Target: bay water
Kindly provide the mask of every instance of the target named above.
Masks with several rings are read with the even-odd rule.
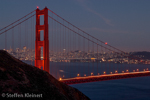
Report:
[[[85,83],[70,85],[71,86],[78,89],[79,90],[86,95],[92,100],[150,100],[150,76],[144,76],[146,77],[129,78],[125,79],[111,80],[95,82]],[[50,74],[54,76],[54,77],[58,79],[61,78],[66,78],[77,77],[77,74],[80,74],[80,76],[89,75],[91,74],[91,72],[95,75],[99,74],[103,74],[104,70],[107,74],[108,73],[112,72],[113,74],[116,70],[119,72],[126,71],[127,69],[130,71],[137,71],[137,69],[140,71],[142,71],[147,68],[150,69],[150,65],[136,64],[123,64],[105,63],[79,63],[81,62],[75,63],[71,62],[66,63],[62,62],[50,62]],[[29,64],[34,64],[34,62],[28,61],[23,61]]]

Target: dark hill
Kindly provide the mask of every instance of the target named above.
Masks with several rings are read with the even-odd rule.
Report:
[[[82,93],[78,90],[65,84],[60,82],[57,80],[52,76],[46,72],[35,67],[24,63],[21,61],[13,57],[5,51],[1,50],[0,51],[0,96],[0,100],[5,99],[9,97],[11,99],[28,99],[37,100],[41,99],[48,100],[89,100],[89,98],[87,97]],[[6,97],[1,97],[4,96]]]

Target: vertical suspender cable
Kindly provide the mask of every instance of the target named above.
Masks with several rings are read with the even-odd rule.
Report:
[[[85,46],[84,42],[85,38],[84,40],[84,33],[83,35],[83,57],[82,55],[83,63],[83,76],[85,73],[85,60],[84,56],[85,52]],[[82,33],[83,33],[83,32],[82,31]]]
[[[7,31],[5,30],[6,31],[5,34],[5,49],[7,52]]]
[[[28,20],[25,22],[27,22],[26,25],[26,34],[27,38],[26,43],[27,51],[29,49],[28,44],[29,39],[28,41],[29,37],[28,39]],[[26,52],[27,54],[28,54],[28,52]],[[27,55],[27,56],[28,56],[28,55]]]
[[[66,67],[64,61],[65,60],[64,57],[65,59],[64,52],[64,45],[65,47],[64,42],[64,31],[65,33],[64,28],[63,26],[63,35],[62,41],[63,45],[62,51],[63,57],[63,63],[64,71],[66,71]],[[63,25],[64,25],[64,19],[63,21]],[[67,76],[66,73],[65,76]],[[63,76],[64,78],[64,75]]]
[[[12,50],[14,53],[14,27],[13,25],[12,34]]]
[[[72,48],[71,43],[71,33],[69,29],[68,29],[68,36],[67,34],[68,40],[68,48],[67,52],[68,50],[67,54],[68,52],[67,58],[68,70],[72,73],[74,72],[71,72],[70,68],[70,66],[71,68],[70,63],[68,65],[68,61],[70,57],[69,56],[70,52],[71,54],[71,46]],[[71,79],[71,74],[69,76]],[[69,24],[68,23],[68,28],[69,28]],[[73,68],[72,68],[73,70],[75,69]],[[73,45],[73,44],[72,43],[72,45]]]
[[[97,76],[98,74],[98,40],[97,43],[97,62],[96,60],[97,64]]]
[[[79,68],[78,73],[80,77],[81,75],[81,71],[80,64],[81,66],[80,62],[81,63],[79,60],[80,60],[80,50],[81,52],[80,47],[80,36],[78,35],[77,34],[78,38],[78,51],[79,49],[78,55],[78,63],[79,61],[78,66],[78,70]],[[79,29],[78,32],[79,34]]]
[[[94,71],[94,60],[91,62],[93,62],[92,71],[93,74],[95,74]],[[94,58],[94,41],[93,44],[93,55],[92,53],[93,56],[92,57]]]
[[[88,37],[88,49],[87,54],[88,52],[88,57],[87,56],[88,60],[88,74],[86,75],[90,75],[89,70],[89,65],[90,61],[89,57],[90,58],[89,54],[90,56],[89,49],[89,34]]]
[[[54,76],[54,61],[53,63],[54,59],[54,54],[53,50],[54,52],[53,47],[53,34],[54,34],[53,30],[54,32],[53,27],[53,21],[52,19],[51,25],[52,25],[52,29],[50,30],[52,30],[51,34],[48,35],[51,35],[51,41],[50,39],[51,42],[50,43],[52,48],[51,49],[51,53],[50,54],[52,55],[51,59],[52,63],[50,64],[51,66],[51,70],[53,70],[52,73]],[[52,18],[53,18],[53,12],[52,14]]]
[[[30,28],[31,28],[30,31],[31,29],[30,33],[31,37],[30,35],[30,54],[31,66],[32,64],[32,27],[33,29],[32,25],[33,27],[32,22],[33,18],[31,18],[30,25],[31,25]]]

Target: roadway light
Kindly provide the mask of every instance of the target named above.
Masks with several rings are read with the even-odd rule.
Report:
[[[63,78],[59,78],[60,82],[62,79]]]
[[[112,74],[112,72],[109,73]]]
[[[86,76],[86,74],[83,75]]]
[[[121,72],[124,73],[124,71]]]
[[[119,72],[117,71],[116,69],[115,73]]]
[[[81,76],[79,75],[81,74],[77,74],[77,77]]]
[[[104,73],[105,74],[106,74],[105,70]]]

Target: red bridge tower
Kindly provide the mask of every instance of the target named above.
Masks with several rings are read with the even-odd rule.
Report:
[[[49,68],[49,46],[48,31],[48,9],[46,6],[43,10],[39,10],[37,7],[36,12],[36,33],[35,48],[35,66],[41,69],[42,68],[49,73],[50,73]],[[44,25],[40,25],[40,16],[43,15],[44,15]],[[41,41],[40,36],[40,32],[43,31],[44,33],[44,37],[43,41]],[[41,56],[41,47],[43,47],[43,59]]]

